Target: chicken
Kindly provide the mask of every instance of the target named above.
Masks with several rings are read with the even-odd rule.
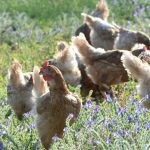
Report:
[[[58,68],[52,65],[49,65],[47,61],[41,68],[40,74],[43,74],[43,77],[47,82],[49,86],[49,92],[41,96],[36,102],[37,120],[36,120],[38,132],[43,146],[44,146],[44,148],[48,150],[49,149],[51,144],[52,144],[52,137],[56,135],[60,138],[63,138],[64,132],[63,130],[66,126],[66,120],[69,114],[73,114],[73,116],[71,120],[70,119],[70,124],[72,124],[78,117],[82,106],[82,102],[81,100],[76,94],[69,92],[65,81],[61,73]]]
[[[102,0],[98,2],[96,6],[96,10],[92,13],[92,16],[102,18],[100,19],[106,20],[107,20],[107,19],[109,15],[109,10],[107,4],[105,0]],[[83,23],[80,27],[79,26],[75,32],[76,37],[78,35],[79,35],[80,32],[84,33],[85,36],[87,41],[91,44],[90,37],[90,32],[91,30],[85,22],[84,25]]]
[[[124,66],[127,70],[129,74],[130,74],[137,80],[138,80],[139,87],[138,85],[137,89],[138,87],[138,92],[141,97],[142,98],[144,99],[142,103],[143,106],[149,109],[150,109],[150,75],[149,77],[150,71],[150,67],[148,63],[144,62],[144,63],[138,58],[134,56],[130,53],[126,52],[126,54],[125,52],[121,58]]]
[[[96,49],[89,44],[86,40],[84,35],[82,34],[78,35],[80,36],[74,37],[73,36],[72,41],[75,46],[76,46],[78,51],[82,57],[83,60],[86,66],[86,71],[89,77],[92,79],[93,83],[97,84],[99,87],[99,89],[103,96],[106,98],[106,96],[105,92],[109,91],[110,90],[110,86],[115,84],[119,84],[119,83],[128,81],[128,77],[127,73],[122,65],[121,60],[122,53],[125,52],[120,50],[104,51],[104,49]]]
[[[118,49],[127,50],[131,50],[133,46],[137,43],[139,43],[144,44],[148,49],[150,46],[150,38],[145,33],[138,31],[133,31],[122,28],[117,26],[118,25],[113,25],[104,20],[103,20],[100,18],[95,17],[85,14],[81,14],[85,17],[85,21],[90,28],[91,30],[90,35],[90,39],[93,46],[97,48],[103,48],[106,50]]]
[[[16,115],[19,120],[22,120],[24,112],[25,113],[30,112],[33,108],[35,104],[35,97],[38,97],[48,91],[48,87],[46,82],[39,74],[40,69],[36,66],[34,67],[33,72],[29,72],[25,73],[22,72],[22,67],[20,63],[16,60],[14,61],[13,61],[11,66],[8,72],[7,81],[7,94],[8,102],[12,108],[15,112]],[[34,82],[35,81],[37,82]]]
[[[61,71],[66,82],[72,85],[76,85],[75,86],[79,84],[81,79],[81,73],[78,67],[78,62],[77,64],[76,56],[74,50],[75,47],[71,46],[73,45],[70,45],[63,41],[62,41],[60,42],[59,42],[57,47],[57,51],[56,55],[55,55],[53,60],[49,61],[52,63],[50,64],[53,64]]]
[[[79,68],[81,72],[81,76],[82,76],[80,83],[81,85],[80,89],[80,93],[82,97],[86,97],[89,96],[90,91],[92,91],[91,97],[95,98],[99,98],[102,97],[101,92],[100,94],[98,85],[94,84],[91,79],[91,77],[90,79],[86,72],[86,66],[82,63],[80,63]]]
[[[20,63],[16,60],[14,61],[13,61],[10,68],[8,72],[7,81],[7,94],[8,102],[12,108],[15,112],[16,115],[19,120],[22,120],[24,112],[25,113],[31,111],[33,104],[34,106],[33,94],[32,96],[33,84],[32,74],[31,72],[25,73],[22,72],[22,67]]]
[[[81,14],[85,17],[85,21],[91,30],[90,35],[91,44],[95,47],[98,48],[104,48],[106,50],[112,50],[114,45],[115,40],[118,35],[119,31],[119,29],[105,21],[100,18],[94,17],[91,16],[86,14]]]
[[[75,86],[80,84],[81,85],[80,89],[80,93],[82,97],[86,97],[90,94],[89,93],[91,89],[93,91],[91,96],[95,98],[100,97],[98,90],[98,86],[93,83],[91,79],[87,76],[85,69],[85,65],[83,63],[81,59],[74,49],[76,48],[72,46],[70,48],[69,45],[65,42],[59,42],[57,49],[58,49],[58,53],[56,54],[54,59],[50,59],[49,62],[50,65],[54,65],[59,68],[59,69],[62,73],[66,82]],[[68,80],[69,79],[71,80]]]

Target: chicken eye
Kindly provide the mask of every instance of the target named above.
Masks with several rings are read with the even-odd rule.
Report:
[[[49,71],[49,68],[47,67],[44,69],[47,71]]]

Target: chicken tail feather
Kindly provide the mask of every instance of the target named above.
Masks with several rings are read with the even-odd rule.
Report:
[[[79,36],[75,37],[72,37],[72,42],[76,47],[79,53],[84,59],[86,62],[87,63],[89,63],[91,61],[93,54],[93,49],[92,51],[93,48],[87,41],[85,38],[85,37],[83,33],[80,33]]]
[[[96,7],[96,11],[99,12],[100,18],[104,20],[108,20],[107,19],[109,15],[109,9],[106,1],[105,0],[101,0],[97,3]],[[98,16],[94,15],[92,16],[96,16],[96,17]]]
[[[40,96],[47,92],[48,92],[48,88],[47,83],[43,78],[40,74],[39,76],[40,68],[37,66],[35,66],[33,70],[33,77],[34,87],[34,91],[36,95],[36,96]]]
[[[18,85],[24,84],[24,76],[22,71],[22,67],[18,60],[14,60],[12,63],[10,68],[8,72],[8,78],[9,82],[15,86],[20,86]]]
[[[143,63],[140,59],[135,56],[134,56],[128,52],[127,52],[123,54],[121,58],[124,66],[129,74],[133,75],[133,77],[134,77],[138,80],[143,79],[146,75],[147,73],[146,68],[147,64]]]

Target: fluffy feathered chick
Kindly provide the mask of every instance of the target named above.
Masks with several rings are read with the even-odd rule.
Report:
[[[16,60],[14,61],[13,61],[10,68],[8,72],[7,81],[7,94],[8,102],[12,108],[15,112],[16,115],[19,120],[22,120],[23,116],[24,113],[29,112],[32,108],[34,104],[33,96],[32,95],[33,83],[32,74],[31,72],[27,73],[23,73],[22,71],[22,67],[20,63]]]
[[[100,90],[105,92],[109,90],[111,85],[117,84],[128,81],[128,78],[127,73],[122,65],[121,60],[121,58],[123,51],[108,51],[106,52],[102,49],[96,49],[90,45],[89,44],[86,40],[83,34],[78,35],[80,36],[74,37],[73,37],[72,41],[77,48],[78,51],[82,57],[84,62],[86,66],[86,71],[89,76],[95,84],[99,85],[99,88]]]
[[[69,114],[73,114],[73,118],[72,118],[70,123],[72,123],[76,120],[79,115],[80,110],[82,106],[82,102],[77,95],[74,94],[70,92],[67,88],[66,82],[65,81],[61,73],[58,68],[52,65],[49,65],[47,61],[41,68],[40,74],[43,74],[43,78],[48,82],[49,88],[49,92],[46,94],[41,96],[37,101],[36,107],[37,113],[37,127],[40,139],[45,149],[49,149],[50,146],[52,142],[52,137],[56,135],[61,138],[63,137],[64,132],[63,130],[66,125],[66,120]]]
[[[115,25],[113,25],[99,18],[95,17],[85,14],[83,14],[85,18],[85,21],[90,28],[91,29],[90,36],[91,43],[94,47],[98,48],[99,47],[103,48],[106,50],[118,49],[131,50],[134,45],[138,43],[145,44],[149,49],[150,43],[150,38],[145,33],[137,31],[133,31],[122,28]]]
[[[107,19],[109,15],[109,11],[108,6],[105,0],[100,0],[96,5],[96,9],[93,11],[91,15],[95,17],[102,18],[100,19],[106,20],[107,20]],[[90,37],[90,32],[91,30],[86,23],[82,24],[75,32],[76,37],[78,35],[79,35],[80,32],[84,33],[85,36],[87,41],[91,44]]]
[[[143,106],[149,109],[150,109],[150,66],[146,62],[144,63],[138,58],[134,56],[130,53],[126,52],[122,57],[122,59],[121,57],[124,66],[128,72],[130,74],[136,79],[137,79],[139,84],[137,88],[138,90],[139,95],[143,98],[145,98],[147,99],[142,102]]]
[[[66,82],[72,85],[79,85],[81,78],[81,73],[78,67],[78,63],[76,59],[76,56],[74,50],[76,48],[71,45],[66,44],[68,43],[61,41],[63,42],[59,42],[57,48],[57,52],[55,56],[54,55],[54,59],[51,63],[58,67],[60,71],[61,71]]]

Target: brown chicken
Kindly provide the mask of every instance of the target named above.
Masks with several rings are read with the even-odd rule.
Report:
[[[71,46],[70,46],[65,42],[59,42],[58,46],[57,47],[58,51],[54,59],[50,59],[49,62],[50,65],[55,65],[61,72],[62,73],[65,80],[68,83],[75,86],[80,84],[81,85],[80,89],[80,93],[82,97],[86,97],[90,94],[89,93],[91,89],[93,91],[91,96],[95,98],[99,97],[101,96],[98,89],[98,85],[95,85],[92,81],[87,75],[86,71],[85,70],[85,66],[83,63],[83,62],[77,53],[76,54],[75,47]]]
[[[13,61],[11,66],[8,72],[7,85],[7,94],[8,102],[12,108],[15,112],[16,115],[19,120],[22,120],[24,112],[25,113],[31,111],[33,104],[34,106],[33,94],[32,96],[33,84],[32,74],[31,72],[27,73],[23,73],[22,71],[22,67],[20,63],[16,60],[14,61]]]
[[[85,14],[83,14],[85,18],[85,21],[90,28],[91,30],[90,34],[90,38],[91,42],[94,47],[99,48],[97,47],[103,48],[106,50],[118,49],[123,50],[131,50],[133,46],[137,43],[139,43],[143,44],[149,48],[150,46],[150,38],[145,33],[138,31],[133,31],[122,28],[117,26],[118,25],[113,25],[104,20],[100,19],[102,18],[95,17]]]
[[[98,17],[104,20],[108,20],[107,19],[109,15],[109,10],[107,4],[105,0],[102,0],[98,2],[96,6],[96,9],[91,15],[95,17]],[[76,37],[78,35],[79,35],[80,32],[84,33],[85,36],[87,41],[91,44],[90,37],[90,32],[91,30],[86,23],[82,24],[75,32]]]
[[[108,51],[106,52],[102,49],[96,49],[89,44],[86,40],[83,34],[81,34],[78,36],[73,38],[72,41],[77,48],[78,51],[82,57],[84,62],[86,66],[86,70],[88,75],[92,80],[93,82],[99,86],[99,90],[100,90],[104,97],[106,97],[105,92],[109,91],[110,90],[110,86],[115,84],[119,84],[119,83],[128,81],[128,77],[127,73],[122,65],[121,60],[121,56],[123,52],[124,51],[116,51],[118,50]]]
[[[90,45],[86,40],[84,35],[82,34],[81,34],[77,37],[73,37],[72,41],[77,48],[77,49],[81,56],[86,66],[86,71],[89,77],[92,79],[93,83],[94,83],[99,86],[99,89],[105,99],[106,97],[105,91],[106,93],[107,91],[110,95],[111,90],[110,86],[116,84],[129,81],[128,80],[128,76],[126,71],[123,66],[121,60],[121,56],[127,51],[125,50],[118,50],[104,51],[104,49],[98,48],[97,49]],[[140,57],[140,59],[149,63],[150,61],[150,52],[144,48],[145,49],[136,49],[129,53],[131,53],[136,56]]]
[[[7,81],[7,94],[8,102],[12,108],[15,112],[16,115],[19,120],[22,120],[24,112],[25,113],[31,111],[33,107],[35,104],[35,97],[38,97],[44,93],[48,90],[48,87],[46,82],[39,74],[39,70],[41,70],[37,67],[34,67],[34,68],[33,72],[29,72],[25,73],[22,72],[22,67],[20,63],[16,60],[14,61],[13,61],[11,66],[8,72]],[[36,81],[36,82],[33,81],[37,80]]]
[[[124,66],[127,70],[129,74],[130,74],[138,81],[139,85],[137,88],[138,88],[138,92],[141,97],[142,99],[143,97],[143,100],[142,105],[147,108],[150,109],[150,75],[149,77],[150,73],[150,65],[146,62],[143,63],[140,59],[132,55],[131,53],[127,52],[123,54],[122,59],[121,57]]]
[[[44,148],[48,150],[50,146],[52,143],[52,138],[56,135],[60,138],[62,138],[64,134],[63,130],[66,126],[66,120],[69,114],[73,114],[73,118],[69,121],[71,125],[78,117],[82,106],[82,102],[80,98],[75,94],[71,93],[67,88],[66,82],[65,81],[61,73],[58,68],[52,65],[49,65],[47,61],[42,67],[40,73],[41,74],[43,74],[43,78],[48,82],[49,87],[49,91],[48,93],[41,96],[37,101],[36,107],[37,113],[37,127],[39,135],[39,136],[44,147]]]
[[[79,85],[81,79],[81,75],[80,71],[78,67],[78,63],[76,59],[76,56],[74,50],[76,48],[63,41],[62,41],[58,43],[57,49],[57,53],[55,55],[53,60],[49,61],[49,62],[57,67],[61,72],[62,73],[65,80],[68,84],[75,85],[73,86]]]

